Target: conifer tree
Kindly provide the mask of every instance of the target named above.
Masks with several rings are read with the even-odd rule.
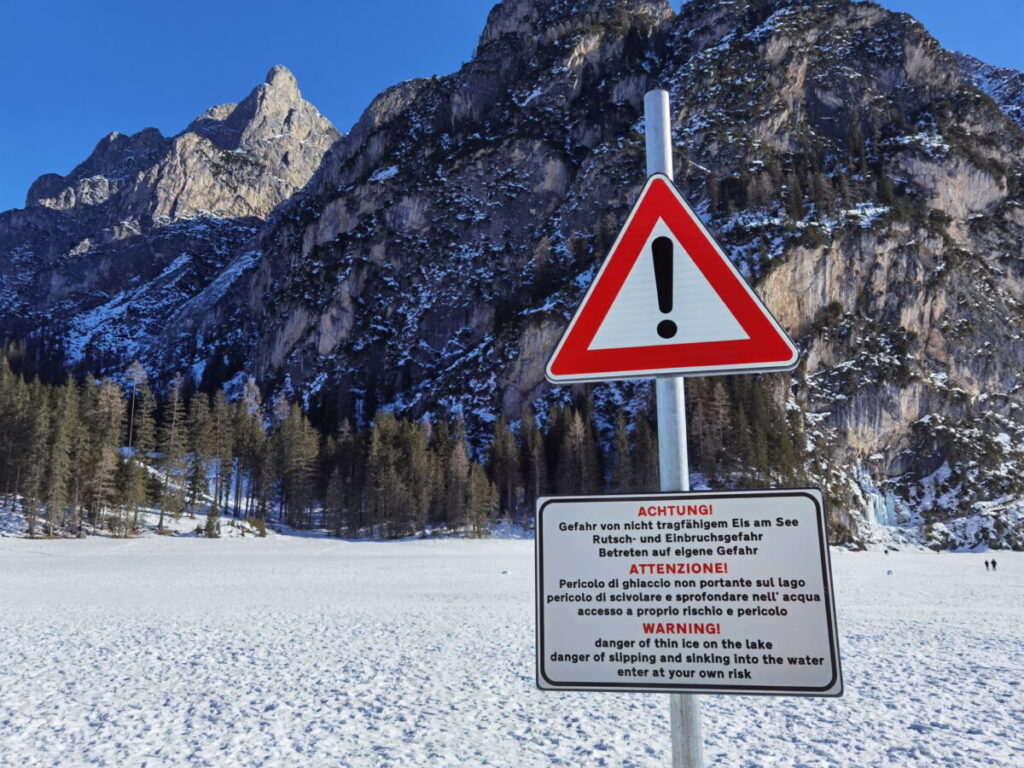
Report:
[[[28,525],[28,534],[31,538],[36,535],[38,522],[44,509],[43,500],[46,494],[47,464],[50,448],[50,437],[53,415],[47,389],[37,378],[29,384],[29,402],[31,418],[26,449],[27,460],[23,496],[23,507]]]
[[[139,361],[135,360],[126,373],[129,399],[127,413],[126,443],[130,454],[138,455],[141,461],[146,462],[148,454],[155,450],[156,442],[156,432],[154,416],[155,408],[155,399],[148,384],[148,375]]]
[[[204,536],[207,538],[219,538],[221,530],[220,523],[220,513],[217,501],[216,496],[208,509],[204,529]]]
[[[337,449],[337,443],[334,435],[322,432],[314,426],[319,442],[319,448],[314,472],[315,478],[313,485],[314,498],[324,501],[326,500],[326,490],[332,472],[336,465]],[[326,518],[323,523],[326,527]],[[326,508],[321,511],[326,513]]]
[[[368,463],[369,520],[372,530],[381,524],[386,524],[390,515],[391,493],[396,490],[395,486],[397,479],[393,476],[395,459],[393,452],[394,432],[398,429],[393,416],[390,412],[378,411],[375,415],[370,431]]]
[[[293,527],[309,526],[306,513],[313,500],[313,474],[319,446],[316,434],[305,415],[300,410],[297,404],[291,404],[288,413],[278,433],[280,465],[283,501],[286,522]]]
[[[411,474],[409,464],[412,452],[409,432],[391,412],[380,411],[376,414],[371,432],[368,470],[371,499],[371,518],[374,525],[382,526],[387,536],[394,537],[406,535],[412,532],[414,499],[411,486]]]
[[[835,212],[835,198],[833,188],[828,177],[824,172],[819,170],[815,172],[812,178],[812,192],[815,204],[819,217],[828,216]]]
[[[46,533],[50,536],[56,535],[59,528],[63,526],[64,509],[70,501],[70,488],[73,462],[75,458],[73,451],[79,429],[78,398],[74,383],[69,378],[62,386],[51,388],[51,397],[53,417],[45,468],[46,474],[43,498],[47,511]]]
[[[862,173],[866,168],[866,154],[865,139],[861,123],[861,117],[858,111],[855,110],[851,115],[849,120],[850,132],[848,138],[848,160],[851,171],[856,168],[857,171]]]
[[[509,427],[503,415],[499,415],[495,423],[490,454],[490,475],[498,491],[499,501],[499,515],[513,520],[517,518],[518,498],[522,484],[519,458],[520,452],[515,435]]]
[[[290,413],[290,405],[284,395],[279,393],[274,399],[271,407],[266,459],[262,491],[267,494],[268,508],[277,505],[277,519],[284,520],[285,512],[285,502],[283,476],[284,472],[284,441],[283,432]]]
[[[188,405],[189,438],[187,472],[187,503],[190,516],[194,517],[203,500],[209,493],[208,466],[209,458],[212,453],[212,426],[208,396],[201,392],[195,392]]]
[[[706,178],[706,194],[709,205],[708,209],[712,217],[716,216],[719,212],[721,199],[719,182],[709,174]]]
[[[146,501],[146,471],[143,465],[131,455],[122,457],[118,467],[117,484],[121,505],[126,513],[119,521],[118,533],[123,536],[137,532],[139,528],[138,518],[140,508]]]
[[[429,426],[424,422],[408,422],[401,432],[403,439],[401,458],[407,479],[406,483],[409,490],[409,506],[402,516],[406,522],[405,526],[407,534],[415,534],[424,530],[429,516],[432,497],[433,468],[429,446]]]
[[[91,377],[87,377],[83,399],[86,406],[83,411],[89,435],[87,448],[85,492],[91,523],[95,529],[103,513],[113,508],[117,502],[117,474],[120,463],[121,438],[126,405],[122,389],[112,380],[106,377],[98,383]]]
[[[800,189],[799,182],[795,175],[790,174],[787,179],[786,207],[787,215],[793,222],[800,222],[804,217],[803,200]]]
[[[342,536],[348,522],[348,509],[346,503],[346,490],[340,469],[336,465],[331,471],[328,481],[324,501],[325,523],[329,531],[338,537]]]
[[[745,400],[751,413],[750,419],[753,432],[752,437],[754,450],[753,459],[753,472],[752,479],[756,481],[763,481],[770,468],[768,450],[768,437],[767,433],[768,419],[768,410],[765,398],[763,385],[749,377],[740,377],[746,380],[745,384],[746,394]]]
[[[211,415],[211,448],[210,457],[213,463],[214,479],[214,497],[219,510],[226,510],[230,496],[231,480],[233,473],[233,440],[235,433],[235,418],[222,388],[215,391]]]
[[[496,487],[487,477],[485,470],[478,463],[474,462],[470,465],[467,485],[466,512],[467,535],[473,538],[478,538],[486,535],[488,522],[497,509],[498,504]]]
[[[888,176],[882,169],[879,174],[876,186],[876,193],[878,201],[884,205],[892,206],[895,202],[895,195],[891,179]]]
[[[595,492],[599,490],[599,471],[596,446],[589,424],[585,422],[582,415],[571,407],[566,412],[566,419],[559,454],[557,481],[559,492],[566,494]]]
[[[89,453],[90,437],[87,421],[87,416],[84,410],[87,402],[87,395],[84,384],[73,385],[75,417],[71,443],[72,462],[69,483],[70,502],[72,514],[70,530],[80,538],[84,537],[84,524],[83,505],[85,501],[85,491],[87,480],[87,462]]]
[[[534,412],[528,404],[524,407],[521,420],[523,441],[522,451],[523,455],[524,481],[527,508],[534,513],[537,498],[547,492],[547,460],[543,435],[539,427]]]
[[[785,432],[786,441],[781,450],[781,462],[784,482],[794,485],[798,485],[803,483],[805,479],[804,467],[802,459],[806,444],[806,439],[800,411],[786,411],[783,420],[786,425]]]
[[[250,507],[254,497],[259,497],[260,475],[265,458],[266,446],[266,436],[262,416],[262,401],[260,392],[253,378],[248,376],[239,406],[236,444],[239,461],[239,472],[240,478],[236,486],[236,502],[239,491],[238,486],[242,484],[242,477],[247,482],[248,492],[246,496],[245,518],[254,512]]]
[[[156,400],[147,380],[143,380],[138,385],[136,394],[135,425],[135,432],[132,444],[133,454],[137,459],[148,466],[151,462],[150,456],[157,448],[157,434],[155,418],[156,408]]]
[[[12,511],[21,488],[26,465],[26,449],[29,439],[32,412],[29,406],[29,397],[28,388],[23,378],[13,373],[5,356],[0,356],[0,434],[3,438],[0,442],[0,478],[3,492],[7,495]]]
[[[365,461],[361,438],[353,429],[349,421],[345,419],[340,424],[336,443],[335,466],[337,481],[335,504],[339,516],[336,535],[341,535],[342,526],[346,527],[351,535],[357,535],[361,522],[361,517],[363,490],[363,477],[365,473]],[[430,490],[437,494],[432,485]]]
[[[614,462],[611,480],[611,488],[613,492],[622,493],[629,492],[634,489],[634,484],[632,460],[632,454],[629,435],[624,414],[620,411],[616,418],[613,446]]]
[[[447,523],[448,484],[449,464],[453,447],[449,426],[446,420],[441,419],[432,430],[431,448],[432,458],[432,470],[434,477],[432,484],[432,522],[443,525]]]
[[[464,430],[459,428],[461,419],[455,425],[450,454],[448,458],[445,476],[446,495],[445,510],[447,528],[456,530],[466,525],[470,475],[470,464]]]
[[[635,490],[639,492],[655,492],[660,490],[660,481],[659,462],[657,438],[647,418],[640,416],[637,420],[634,437],[635,451],[635,458],[633,466]]]
[[[744,479],[748,482],[754,480],[754,471],[753,467],[756,453],[749,420],[745,408],[741,407],[735,407],[735,426],[733,431],[735,447],[735,454],[739,461],[739,469]]]
[[[167,394],[159,440],[160,463],[163,476],[163,484],[160,501],[160,514],[158,524],[158,531],[163,533],[165,514],[171,514],[176,521],[183,514],[185,505],[185,460],[188,442],[187,427],[184,399],[184,379],[181,374],[177,374],[172,381]]]
[[[732,407],[727,389],[720,378],[715,378],[707,402],[707,446],[705,450],[705,461],[704,470],[707,482],[711,483],[716,474],[725,443],[725,434],[730,424]]]
[[[708,405],[710,384],[707,378],[695,378],[687,382],[685,395],[686,399],[688,457],[691,465],[698,466],[707,478],[707,468],[708,438],[709,427],[708,420]]]
[[[562,405],[553,405],[548,413],[547,426],[543,434],[544,438],[545,454],[548,461],[547,474],[550,479],[548,490],[558,492],[556,479],[558,475],[562,441],[569,421],[569,407]]]

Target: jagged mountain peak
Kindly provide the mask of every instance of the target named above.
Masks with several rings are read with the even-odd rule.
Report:
[[[252,147],[260,143],[291,134],[295,131],[334,130],[313,106],[303,99],[294,74],[285,66],[277,65],[270,69],[263,83],[255,87],[246,98],[237,104],[227,104],[212,108],[191,123],[185,131],[198,134],[212,141],[218,146],[229,151]]]
[[[111,201],[113,221],[134,218],[176,219],[204,215],[204,211],[220,216],[266,216],[272,208],[305,184],[318,166],[325,151],[340,135],[313,105],[303,99],[294,76],[285,66],[274,66],[263,81],[241,101],[211,107],[176,136],[167,139],[154,127],[129,136],[114,131],[100,141],[88,159],[65,176],[47,173],[30,187],[26,205],[64,211],[80,206],[96,207]]]
[[[90,156],[66,176],[53,173],[41,175],[31,186],[26,196],[26,207],[37,206],[62,209],[74,204],[77,196],[67,193],[69,189],[80,185],[82,181],[95,180],[99,185],[99,179],[122,179],[132,175],[156,161],[166,149],[169,142],[157,128],[149,127],[134,134],[124,134],[116,131],[112,132],[99,141]],[[87,192],[84,201],[94,200]]]
[[[278,89],[298,92],[298,86],[296,78],[288,67],[281,65],[274,65],[267,73],[264,83]]]

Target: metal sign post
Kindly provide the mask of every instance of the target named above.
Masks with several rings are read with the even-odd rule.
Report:
[[[689,491],[684,380],[682,376],[656,379],[660,483],[661,491]],[[672,768],[703,768],[701,723],[699,700],[695,695],[670,694],[670,723],[672,743]],[[647,174],[663,173],[672,180],[673,172],[669,94],[664,89],[647,92],[644,98]]]

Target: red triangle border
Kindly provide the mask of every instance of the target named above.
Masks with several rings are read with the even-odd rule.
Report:
[[[792,369],[797,365],[799,353],[794,344],[736,269],[666,175],[654,174],[649,178],[618,237],[549,362],[546,371],[548,379],[556,383],[653,377],[665,375],[700,375]],[[593,350],[588,349],[659,219],[665,223],[748,335],[748,339]]]

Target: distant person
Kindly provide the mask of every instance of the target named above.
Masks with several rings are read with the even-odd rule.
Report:
[[[996,571],[996,560],[993,558],[991,562],[992,570],[992,571]]]
[[[986,571],[989,571],[990,569],[990,564],[988,560],[984,560],[985,564]]]

